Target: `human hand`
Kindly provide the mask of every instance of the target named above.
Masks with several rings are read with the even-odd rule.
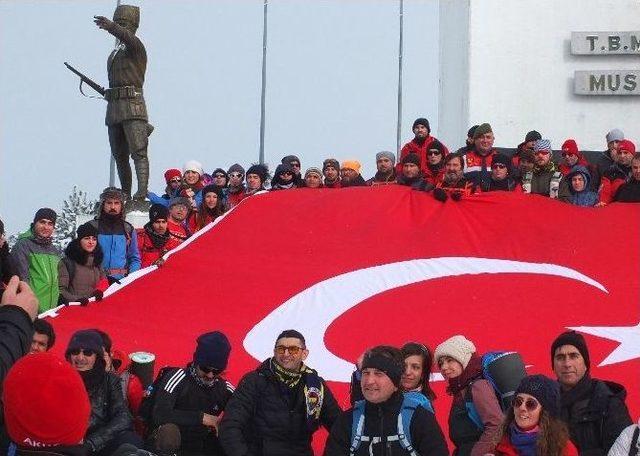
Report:
[[[438,200],[439,201],[444,202],[447,200],[448,196],[445,190],[441,188],[435,188],[433,192],[434,198]]]
[[[81,306],[87,306],[89,301],[87,297],[79,299],[79,302]]]
[[[103,16],[94,16],[94,22],[100,29],[107,30],[111,30],[113,26],[113,22],[107,18]]]
[[[96,298],[94,299],[97,301],[101,301],[103,298],[103,292],[100,290],[95,290],[93,294],[91,295]]]
[[[37,298],[27,283],[19,280],[19,276],[13,275],[6,287],[1,299],[0,306],[7,305],[14,305],[19,307],[26,311],[32,321],[37,317],[39,303]]]
[[[210,414],[204,413],[203,416],[202,424],[205,426],[212,428],[216,430],[216,433],[218,430],[218,425],[221,419],[221,416],[215,416]]]

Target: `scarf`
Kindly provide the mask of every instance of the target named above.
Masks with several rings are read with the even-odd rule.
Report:
[[[198,375],[196,367],[192,362],[187,367],[189,373],[199,387],[204,388],[212,388],[216,383],[217,377],[212,381],[206,381]]]
[[[272,186],[271,188],[275,190],[291,189],[296,187],[295,186],[293,180],[292,181],[286,184],[280,183],[279,182],[273,185]]]
[[[548,172],[554,172],[558,171],[556,164],[552,161],[551,161],[545,165],[541,167],[540,167],[536,165],[533,170],[533,174],[536,174]]]
[[[154,248],[159,249],[163,248],[170,236],[168,229],[164,234],[158,234],[153,231],[153,227],[151,222],[149,222],[144,225],[144,229],[152,243]]]
[[[304,375],[304,386],[303,391],[306,407],[307,427],[310,432],[314,432],[320,425],[319,421],[323,403],[324,395],[324,386],[316,371],[303,364],[299,372],[293,372],[285,369],[271,358],[270,363],[270,368],[280,383],[290,392],[298,385]]]
[[[509,436],[511,444],[515,447],[518,455],[525,456],[536,456],[536,446],[538,435],[538,429],[537,427],[530,431],[523,431],[518,428],[515,423],[509,424]]]
[[[563,389],[561,392],[561,404],[562,408],[570,408],[570,406],[576,402],[581,400],[591,395],[593,386],[593,382],[588,372],[584,376],[572,389],[564,391]]]
[[[457,377],[448,380],[447,393],[458,398],[465,400],[459,393],[466,388],[475,380],[481,377],[482,373],[482,361],[480,357],[475,354],[473,354],[467,366],[463,371],[461,375]]]
[[[79,373],[88,392],[95,389],[104,379],[106,371],[106,367],[104,359],[100,358],[100,355],[98,354],[93,368],[88,371],[79,371]]]

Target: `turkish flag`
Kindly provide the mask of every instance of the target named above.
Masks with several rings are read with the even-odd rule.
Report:
[[[293,327],[305,335],[310,353],[307,363],[327,379],[342,407],[348,408],[348,381],[355,360],[366,348],[379,344],[399,345],[416,340],[432,348],[453,334],[463,334],[474,342],[480,353],[493,350],[514,350],[520,352],[531,372],[552,375],[550,345],[557,335],[568,328],[577,328],[587,337],[593,376],[625,384],[629,394],[627,402],[636,418],[640,393],[639,259],[640,205],[613,204],[601,209],[577,207],[538,196],[498,192],[477,195],[461,201],[437,202],[431,195],[399,186],[339,189],[303,189],[254,195],[171,253],[162,269],[153,267],[128,277],[122,286],[112,286],[102,302],[64,309],[53,320],[59,339],[54,349],[62,353],[73,331],[95,326],[111,334],[116,348],[128,352],[147,350],[157,355],[156,367],[186,364],[191,358],[198,334],[218,329],[227,334],[233,346],[227,376],[233,383],[271,354],[277,333]],[[445,434],[450,401],[443,381],[435,381],[437,415]]]

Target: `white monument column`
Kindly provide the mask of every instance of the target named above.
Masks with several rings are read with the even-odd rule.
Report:
[[[522,141],[527,131],[535,129],[551,140],[554,148],[559,149],[565,139],[573,137],[582,150],[602,150],[606,148],[604,135],[613,128],[620,128],[628,138],[640,145],[640,95],[640,75],[640,0],[440,0],[440,67],[438,136],[452,149],[462,146],[468,128],[475,123],[490,122],[494,130],[497,146],[514,147]]]

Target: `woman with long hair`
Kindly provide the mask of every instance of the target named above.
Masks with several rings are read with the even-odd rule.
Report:
[[[404,362],[404,370],[401,379],[401,388],[405,395],[408,395],[414,398],[426,409],[434,412],[432,402],[437,397],[430,386],[430,369],[433,362],[432,354],[426,345],[415,342],[408,342],[402,346],[401,350]]]
[[[578,451],[569,438],[569,432],[564,422],[560,420],[560,393],[558,383],[542,375],[532,375],[524,378],[521,382],[515,393],[512,406],[507,410],[505,418],[495,438],[497,444],[494,454],[498,456],[578,456]]]
[[[225,212],[224,202],[222,188],[212,184],[202,188],[202,201],[196,211],[192,211],[189,217],[188,224],[191,232],[193,233],[200,230]]]

